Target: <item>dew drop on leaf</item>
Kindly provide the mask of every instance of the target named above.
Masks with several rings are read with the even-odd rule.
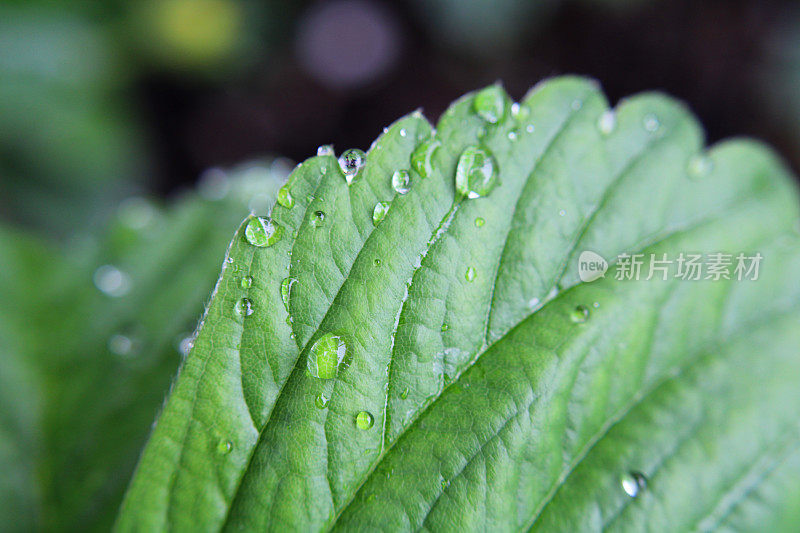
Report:
[[[525,120],[529,116],[530,112],[529,108],[520,104],[515,102],[511,106],[511,114],[513,118],[519,121]]]
[[[315,401],[315,406],[319,409],[324,409],[328,406],[329,399],[322,394],[316,396]]]
[[[336,377],[340,369],[347,365],[348,352],[346,343],[342,337],[331,333],[326,333],[319,338],[312,346],[309,351],[307,362],[307,366],[311,376],[321,379],[332,379]]]
[[[475,269],[472,267],[468,267],[465,274],[465,278],[468,282],[472,282],[475,278],[476,274]]]
[[[328,144],[326,145],[322,145],[317,148],[317,156],[331,156],[335,153],[332,145]]]
[[[475,226],[479,228],[483,226],[485,223],[485,219],[481,217],[477,217],[474,222]]]
[[[442,332],[446,332],[449,328],[450,327],[446,324],[442,324],[441,329]]]
[[[455,182],[457,191],[461,194],[471,199],[487,196],[493,189],[497,183],[497,168],[493,157],[489,152],[476,146],[472,146],[465,149],[459,158],[456,170]]]
[[[130,291],[132,283],[129,276],[123,271],[112,265],[103,265],[96,269],[93,276],[93,280],[96,287],[105,294],[112,297],[120,297],[125,295]]]
[[[410,176],[408,170],[398,170],[393,173],[391,180],[392,187],[397,193],[401,194],[405,194],[409,192],[410,188]]]
[[[373,210],[372,220],[376,227],[385,217],[388,212],[389,206],[390,204],[387,202],[377,202]]]
[[[278,204],[288,209],[293,208],[294,204],[294,200],[289,189],[288,185],[284,185],[278,190],[277,200]]]
[[[374,263],[374,266],[379,267],[381,264],[381,260],[377,258],[376,258],[373,263]]]
[[[621,484],[624,491],[627,495],[633,498],[637,497],[640,493],[646,489],[647,485],[647,479],[642,473],[633,471],[626,474],[622,477]]]
[[[280,288],[281,297],[285,308],[288,313],[289,310],[289,303],[291,292],[293,285],[297,282],[296,278],[287,277],[282,280]]]
[[[494,124],[500,121],[504,117],[506,101],[502,90],[497,84],[483,89],[476,94],[473,103],[473,107],[476,113],[485,121]]]
[[[247,289],[251,288],[253,282],[253,278],[250,276],[243,276],[240,281],[240,285],[242,289]]]
[[[235,306],[235,310],[239,316],[245,317],[252,315],[254,311],[252,303],[248,298],[242,298],[236,302]]]
[[[403,399],[407,399],[409,394],[409,388],[407,387],[405,387],[400,396],[402,400]]]
[[[318,210],[312,214],[311,223],[313,227],[318,227],[322,226],[326,215],[325,215],[324,211]]]
[[[526,132],[529,133],[533,133],[535,129],[534,125],[530,124],[527,126],[526,127]]]
[[[510,141],[514,141],[516,140],[518,135],[516,131],[517,130],[512,130],[507,134],[508,138]]]
[[[401,137],[406,137],[407,135],[407,130],[404,128],[402,128],[399,133]]]
[[[651,133],[655,132],[659,129],[661,125],[658,117],[653,114],[647,114],[643,120],[643,125],[646,131]]]
[[[120,334],[115,334],[109,339],[108,346],[110,351],[116,355],[125,357],[133,355],[135,342],[130,337]]]
[[[574,308],[570,314],[570,319],[575,323],[583,323],[587,321],[589,316],[589,310],[585,305],[579,305]]]
[[[359,149],[348,149],[339,157],[338,162],[341,170],[348,184],[350,184],[354,182],[359,172],[366,162],[366,156],[365,152]]]
[[[269,217],[254,217],[249,220],[245,228],[245,239],[252,245],[258,247],[266,247],[271,246],[280,241],[283,235],[283,227],[275,223]]]
[[[616,127],[616,113],[612,110],[607,110],[602,113],[598,119],[597,126],[600,132],[604,135],[608,135],[612,133]]]
[[[217,453],[221,455],[226,455],[232,451],[233,445],[231,441],[225,439],[221,439],[217,445]]]
[[[360,411],[356,417],[356,424],[359,429],[366,430],[370,429],[374,423],[374,418],[372,414],[366,411]]]
[[[433,171],[433,158],[441,143],[437,138],[431,138],[422,143],[415,149],[410,157],[410,162],[411,166],[421,177],[425,178],[431,175]]]

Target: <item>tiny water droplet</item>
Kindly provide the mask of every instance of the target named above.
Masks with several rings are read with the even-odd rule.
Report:
[[[589,310],[586,306],[582,305],[577,305],[570,314],[570,319],[575,323],[583,323],[587,321],[589,316]]]
[[[530,124],[526,127],[526,132],[529,133],[533,133],[535,129],[534,125]]]
[[[407,135],[407,130],[405,128],[401,128],[400,132],[399,133],[401,137],[406,137]]]
[[[93,277],[94,284],[100,291],[109,296],[114,297],[120,297],[125,295],[130,291],[132,283],[129,276],[123,271],[112,265],[102,265],[95,270]]]
[[[514,129],[507,134],[509,140],[514,141],[517,139],[517,133]]]
[[[699,179],[710,173],[713,167],[713,163],[710,157],[705,154],[698,154],[691,158],[688,165],[688,174],[691,179]]]
[[[526,119],[529,115],[530,111],[528,107],[515,102],[511,106],[511,114],[513,118],[519,121]]]
[[[366,153],[359,149],[348,149],[339,157],[338,162],[341,170],[348,184],[352,184],[355,180],[359,172],[366,162]]]
[[[110,351],[115,354],[123,357],[132,355],[134,351],[134,341],[128,336],[120,334],[115,334],[109,339],[108,346]]]
[[[410,188],[410,176],[408,170],[401,169],[394,172],[391,179],[392,188],[399,194],[405,194],[409,192]]]
[[[410,157],[410,165],[421,177],[426,178],[433,172],[433,158],[441,143],[437,138],[430,138],[422,143],[415,149]]]
[[[600,307],[600,303],[598,302],[594,302],[593,305],[594,308],[598,308]]]
[[[646,489],[647,485],[647,479],[642,473],[633,471],[626,474],[622,477],[621,484],[623,489],[627,495],[633,498],[637,497],[640,493]]]
[[[252,245],[258,247],[266,247],[271,246],[280,241],[283,235],[283,227],[273,222],[269,217],[254,217],[249,220],[245,228],[245,239]]]
[[[324,409],[328,406],[329,399],[327,398],[322,394],[319,395],[315,397],[315,406],[319,409]]]
[[[231,441],[225,439],[221,439],[217,445],[217,453],[221,455],[226,455],[232,451],[233,445]]]
[[[475,279],[476,273],[474,268],[470,266],[471,267],[468,267],[465,274],[465,278],[468,282],[472,282]]]
[[[381,260],[377,258],[373,261],[374,266],[379,267],[381,264]]]
[[[326,333],[319,338],[312,346],[309,351],[307,362],[308,369],[312,376],[321,379],[332,379],[336,377],[340,369],[347,365],[348,349],[343,337],[330,333]]]
[[[368,430],[373,426],[374,422],[374,418],[372,414],[366,411],[360,411],[356,417],[356,424],[359,429],[364,430]]]
[[[189,334],[184,336],[179,340],[178,345],[178,351],[182,356],[186,356],[190,352],[194,345],[194,338],[192,334]]]
[[[558,216],[564,217],[566,214],[566,210],[562,210],[564,209],[560,210],[558,214],[560,215]]]
[[[473,103],[473,107],[476,113],[485,121],[494,124],[502,120],[505,114],[506,99],[502,89],[497,84],[480,90],[475,96]]]
[[[456,190],[461,194],[471,199],[487,196],[497,184],[497,168],[493,157],[489,152],[476,146],[471,146],[464,150],[458,160],[455,179]]]
[[[318,210],[312,214],[311,222],[312,226],[317,227],[322,226],[325,218],[325,214],[324,211]]]
[[[244,276],[246,277],[242,277],[240,281],[240,285],[242,289],[248,289],[252,287],[253,280],[252,276]]]
[[[653,114],[647,114],[643,120],[643,125],[646,131],[653,133],[657,131],[660,127],[660,122],[657,116]]]
[[[538,307],[540,303],[540,299],[535,297],[528,301],[528,308],[532,310],[537,308]]]
[[[597,126],[601,133],[605,135],[608,135],[613,132],[616,127],[616,113],[612,110],[607,110],[601,114],[598,120]]]
[[[284,184],[278,191],[277,200],[278,204],[288,209],[293,208],[294,204],[294,199],[291,194],[288,184]]]
[[[385,217],[388,212],[390,204],[387,202],[377,202],[373,210],[372,220],[376,227]]]
[[[296,278],[287,277],[282,280],[280,287],[280,291],[282,300],[285,308],[288,313],[289,310],[289,304],[291,292],[293,285],[297,282]]]
[[[244,317],[252,315],[254,311],[252,303],[248,298],[242,298],[236,302],[235,306],[235,310],[240,316]]]
[[[485,219],[481,217],[477,217],[474,222],[475,226],[479,228],[485,225]]]
[[[317,156],[331,156],[335,154],[333,146],[329,144],[325,145],[322,145],[317,148]]]
[[[409,394],[409,388],[407,387],[405,387],[400,396],[402,400],[403,399],[406,400]]]
[[[442,324],[441,329],[442,332],[446,332],[449,328],[450,327],[446,324]]]

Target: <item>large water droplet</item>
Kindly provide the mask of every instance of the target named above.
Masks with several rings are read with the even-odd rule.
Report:
[[[312,346],[309,351],[307,362],[307,366],[311,375],[317,378],[324,379],[332,379],[336,377],[340,369],[347,365],[348,352],[346,343],[342,337],[331,333],[326,333],[319,338]]]
[[[472,146],[465,149],[459,158],[456,170],[455,182],[457,191],[461,194],[471,199],[487,196],[492,191],[496,184],[498,171],[493,157],[489,152],[476,146]]]
[[[93,276],[93,280],[96,287],[105,294],[112,297],[119,297],[123,296],[129,292],[131,288],[131,281],[129,276],[124,272],[112,265],[103,265],[96,269]]]
[[[324,409],[327,407],[329,400],[327,397],[322,394],[319,395],[315,397],[315,406],[319,409]]]
[[[433,158],[435,153],[442,144],[437,138],[430,138],[418,146],[414,151],[410,157],[410,162],[411,166],[421,177],[426,178],[433,172]]]
[[[465,278],[468,282],[472,282],[475,278],[476,274],[476,272],[474,268],[470,266],[471,267],[468,267],[465,274]]]
[[[391,181],[392,187],[397,193],[401,194],[405,194],[409,192],[410,188],[410,176],[408,170],[398,170],[393,173]]]
[[[589,310],[586,306],[582,305],[578,305],[571,311],[570,315],[570,319],[575,323],[583,323],[587,321],[589,316]]]
[[[363,430],[367,430],[373,427],[374,422],[374,418],[372,414],[366,411],[362,411],[357,414],[356,419],[356,424],[359,429]]]
[[[642,473],[633,471],[626,474],[622,477],[621,484],[623,489],[627,495],[633,498],[637,497],[640,493],[646,489],[647,485],[647,479]]]
[[[699,179],[709,174],[713,167],[713,163],[710,157],[705,154],[698,154],[691,158],[688,164],[688,174],[691,179]]]
[[[271,246],[280,241],[283,235],[283,227],[273,222],[269,217],[254,217],[249,220],[245,228],[245,239],[252,245],[258,247],[264,247]]]
[[[326,215],[325,215],[324,211],[318,210],[313,213],[311,219],[311,224],[315,227],[319,227],[323,225],[324,221]]]
[[[254,311],[252,303],[248,298],[242,298],[236,302],[235,306],[235,310],[238,315],[244,317],[252,315]]]
[[[506,99],[502,89],[497,84],[483,89],[476,94],[473,103],[473,107],[476,113],[487,122],[494,124],[502,120],[505,114]]]
[[[285,308],[288,313],[289,310],[289,303],[292,287],[298,280],[295,278],[288,277],[282,280],[280,288],[281,297]]]
[[[322,145],[317,148],[317,156],[331,156],[335,154],[333,146],[329,144],[325,145]]]
[[[616,126],[616,113],[612,110],[607,110],[601,114],[598,120],[597,126],[601,133],[605,135],[612,133]]]
[[[378,202],[373,209],[373,213],[372,217],[374,225],[377,226],[385,217],[388,212],[390,204],[387,202]]]
[[[356,178],[359,172],[366,162],[366,156],[365,152],[359,149],[348,149],[339,157],[338,162],[348,184],[351,184]]]
[[[278,204],[288,209],[293,208],[294,204],[294,199],[291,194],[288,184],[284,184],[278,191],[277,200]]]

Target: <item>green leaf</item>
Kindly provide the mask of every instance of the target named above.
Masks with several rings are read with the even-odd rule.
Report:
[[[476,102],[474,93],[455,102],[434,128],[417,112],[397,121],[375,141],[355,179],[346,180],[335,158],[326,152],[299,165],[287,182],[294,206],[275,205],[270,218],[284,229],[282,239],[268,247],[251,246],[245,235],[246,220],[234,237],[195,344],[183,366],[141,458],[117,520],[117,530],[459,530],[681,529],[716,526],[753,528],[797,504],[797,491],[785,490],[800,472],[800,393],[797,388],[800,248],[797,194],[788,172],[768,149],[747,140],[725,141],[704,154],[700,127],[682,105],[656,93],[623,100],[612,113],[594,82],[567,76],[541,83],[517,106],[494,86]],[[759,280],[680,280],[673,264],[666,280],[624,281],[612,276],[581,284],[577,257],[588,249],[610,260],[623,253],[762,253],[763,263]],[[477,179],[476,199],[456,194],[458,160],[477,167],[459,169],[463,184]],[[410,189],[405,195],[392,188],[393,173],[410,168]],[[622,480],[643,480],[636,499],[627,495]],[[495,185],[485,157],[474,146],[490,153],[499,172]],[[378,203],[391,202],[382,220],[372,220]],[[240,313],[243,298],[253,314]]]
[[[139,197],[121,205],[104,233],[77,247],[65,250],[0,226],[0,348],[0,468],[4,473],[0,487],[0,523],[26,532],[33,529],[103,531],[110,529],[140,451],[181,359],[179,341],[190,339],[230,236],[230,229],[248,213],[251,199],[273,201],[284,175],[267,165],[255,164],[232,170],[226,182],[221,171],[211,171],[217,178],[217,192],[203,188],[215,198],[227,189],[227,197],[215,200],[189,192],[166,208]],[[111,265],[127,279],[127,292],[118,290],[105,294],[92,284],[104,287],[99,275]]]

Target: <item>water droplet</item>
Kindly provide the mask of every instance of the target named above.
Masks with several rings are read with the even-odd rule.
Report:
[[[570,319],[575,323],[583,323],[587,321],[589,316],[589,310],[586,306],[582,305],[577,305],[570,314]]]
[[[526,132],[529,133],[533,133],[535,129],[534,125],[530,124],[527,126],[526,127]]]
[[[329,399],[322,394],[319,395],[315,397],[315,406],[319,409],[324,409],[328,406]]]
[[[508,139],[511,141],[515,141],[517,138],[517,134],[516,130],[513,130],[508,133]]]
[[[134,350],[134,341],[128,336],[120,334],[115,334],[109,339],[108,346],[110,351],[115,354],[121,356],[131,356]]]
[[[258,247],[266,247],[271,246],[280,241],[283,235],[283,227],[273,222],[269,217],[254,217],[249,220],[245,228],[245,239],[252,245]]]
[[[340,369],[347,365],[348,352],[346,343],[342,337],[330,333],[326,333],[319,338],[312,346],[309,351],[307,362],[308,369],[312,376],[321,379],[332,379],[336,377]]]
[[[150,224],[153,220],[156,213],[156,209],[150,200],[140,197],[133,197],[125,199],[120,205],[117,216],[121,224],[133,230],[141,230]]]
[[[653,114],[647,114],[643,120],[643,125],[646,131],[653,133],[657,131],[660,127],[660,122],[657,116]]]
[[[279,189],[277,197],[277,202],[282,206],[288,209],[293,208],[294,204],[294,199],[291,194],[287,183]]]
[[[373,215],[372,217],[374,225],[377,226],[385,217],[388,212],[390,204],[387,202],[378,202],[375,206],[373,210]]]
[[[317,227],[322,226],[325,218],[325,214],[324,211],[318,210],[312,214],[311,222],[312,226]]]
[[[289,303],[292,287],[298,280],[295,278],[288,277],[283,279],[280,286],[280,291],[282,300],[285,308],[288,313],[289,309]]]
[[[372,414],[366,411],[362,411],[357,414],[356,419],[356,424],[359,429],[366,430],[370,429],[374,423],[374,418]]]
[[[642,473],[633,471],[626,474],[622,477],[621,484],[623,489],[627,495],[633,498],[637,497],[640,493],[646,489],[647,485],[647,479]]]
[[[528,107],[515,102],[511,106],[511,113],[512,117],[519,121],[526,119],[529,115],[530,111]]]
[[[600,304],[599,302],[594,302],[592,306],[595,308],[599,308]]]
[[[182,356],[186,356],[190,352],[194,345],[194,338],[192,334],[189,334],[184,336],[179,340],[178,345],[178,351]]]
[[[409,388],[407,387],[405,387],[400,396],[402,400],[403,399],[407,399],[409,394]]]
[[[405,194],[409,192],[410,188],[410,176],[408,170],[398,170],[393,173],[391,181],[392,187],[397,193],[401,194]]]
[[[381,260],[377,258],[376,258],[373,263],[375,267],[379,267],[381,264]]]
[[[471,199],[487,196],[496,185],[498,173],[494,159],[489,152],[476,146],[472,146],[465,149],[462,153],[457,164],[455,182],[456,188],[459,193]]]
[[[713,163],[710,157],[705,154],[698,154],[691,158],[688,165],[688,174],[691,179],[698,179],[707,175],[713,169]]]
[[[558,214],[560,215],[558,216],[564,217],[566,214],[566,210],[562,210],[564,209],[560,210]]]
[[[468,282],[472,282],[475,278],[476,273],[474,268],[470,266],[471,267],[468,267],[465,274],[465,278]]]
[[[528,308],[532,310],[537,308],[538,307],[540,303],[540,299],[535,297],[528,301]]]
[[[348,149],[339,157],[338,162],[341,170],[348,184],[352,184],[355,180],[359,172],[366,162],[366,153],[359,149]]]
[[[448,331],[449,327],[447,324],[442,324],[441,329],[442,332],[444,332]]]
[[[334,149],[332,145],[328,144],[329,145],[322,145],[317,148],[317,156],[331,156],[335,154]]]
[[[252,276],[244,276],[246,277],[242,277],[240,281],[240,285],[242,289],[247,289],[251,288],[253,281],[253,280]]]
[[[240,316],[244,317],[252,315],[254,311],[252,303],[248,298],[242,298],[236,302],[235,306],[235,310]]]
[[[225,439],[221,439],[217,445],[217,453],[221,455],[226,455],[232,451],[233,445],[231,441]]]
[[[477,217],[474,222],[475,226],[479,228],[485,225],[485,219],[481,217]]]
[[[399,133],[401,137],[406,137],[407,135],[407,130],[404,128],[402,128]]]
[[[131,289],[131,281],[129,276],[124,272],[112,265],[102,265],[95,270],[93,277],[94,284],[100,291],[109,296],[114,297],[120,297],[126,295]]]
[[[597,126],[601,133],[605,135],[608,135],[613,132],[616,127],[616,113],[612,110],[607,110],[601,114],[598,120]]]
[[[492,124],[499,122],[505,116],[505,111],[506,99],[503,91],[498,85],[493,85],[479,91],[475,96],[473,103],[473,107],[476,113],[484,120]]]
[[[433,172],[433,158],[435,153],[442,144],[437,138],[432,138],[425,141],[416,148],[410,157],[410,165],[421,177],[426,178]]]

